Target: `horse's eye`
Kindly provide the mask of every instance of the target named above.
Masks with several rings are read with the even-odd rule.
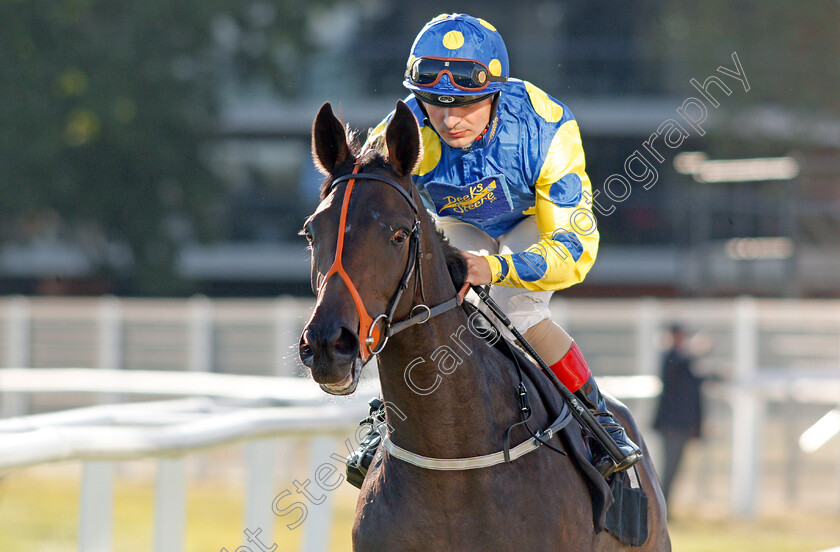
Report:
[[[392,243],[397,244],[397,245],[402,244],[407,240],[409,236],[409,232],[405,229],[399,229],[393,236],[391,239]]]
[[[313,241],[313,236],[310,228],[308,224],[303,227],[303,228],[300,233],[300,234],[304,236],[307,241],[311,244]]]

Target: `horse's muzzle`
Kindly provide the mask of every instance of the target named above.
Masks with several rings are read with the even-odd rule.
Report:
[[[358,380],[359,340],[357,334],[346,326],[335,322],[324,324],[309,324],[302,333],[299,344],[299,355],[302,362],[311,371],[313,379],[328,393],[339,394],[349,394],[354,390]]]

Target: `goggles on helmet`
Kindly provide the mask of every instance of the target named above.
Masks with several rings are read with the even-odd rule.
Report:
[[[421,87],[432,87],[438,84],[443,74],[448,74],[451,84],[460,90],[477,92],[485,89],[492,82],[499,82],[503,83],[507,82],[507,77],[499,77],[491,75],[487,67],[479,61],[473,60],[430,57],[422,57],[415,60],[406,72],[406,76],[412,84]]]
[[[425,103],[441,107],[461,107],[480,102],[497,94],[494,91],[488,94],[464,96],[457,96],[425,92],[414,90],[413,93],[415,97]]]

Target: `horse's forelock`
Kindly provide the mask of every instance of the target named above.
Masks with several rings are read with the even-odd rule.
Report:
[[[353,129],[347,123],[345,126],[345,131],[348,138],[348,145],[354,157],[358,157],[361,147],[359,133],[357,130]]]
[[[378,151],[374,149],[367,149],[362,153],[357,133],[353,133],[349,145],[355,159],[338,165],[325,179],[321,186],[320,193],[320,199],[323,200],[329,192],[330,186],[333,180],[352,171],[354,163],[358,162],[360,166],[358,172],[369,172],[380,169],[387,169],[394,177],[396,175],[387,159]]]

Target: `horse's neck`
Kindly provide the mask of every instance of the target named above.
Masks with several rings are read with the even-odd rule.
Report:
[[[465,457],[498,451],[504,429],[519,421],[516,403],[516,375],[508,360],[481,338],[462,308],[455,308],[424,323],[409,328],[393,337],[379,358],[379,372],[389,425],[393,430],[393,439],[396,444],[421,455],[443,458]],[[413,305],[424,303],[431,308],[453,298],[455,294],[441,247],[432,224],[424,211],[420,215],[424,231],[421,257],[415,275]]]
[[[379,368],[383,397],[387,404],[388,421],[394,432],[394,443],[422,455],[445,458],[472,456],[498,451],[504,429],[519,420],[516,408],[516,376],[507,359],[494,350],[488,343],[474,334],[475,330],[463,310],[459,308],[435,318],[425,324],[416,326],[394,337],[380,357]]]

